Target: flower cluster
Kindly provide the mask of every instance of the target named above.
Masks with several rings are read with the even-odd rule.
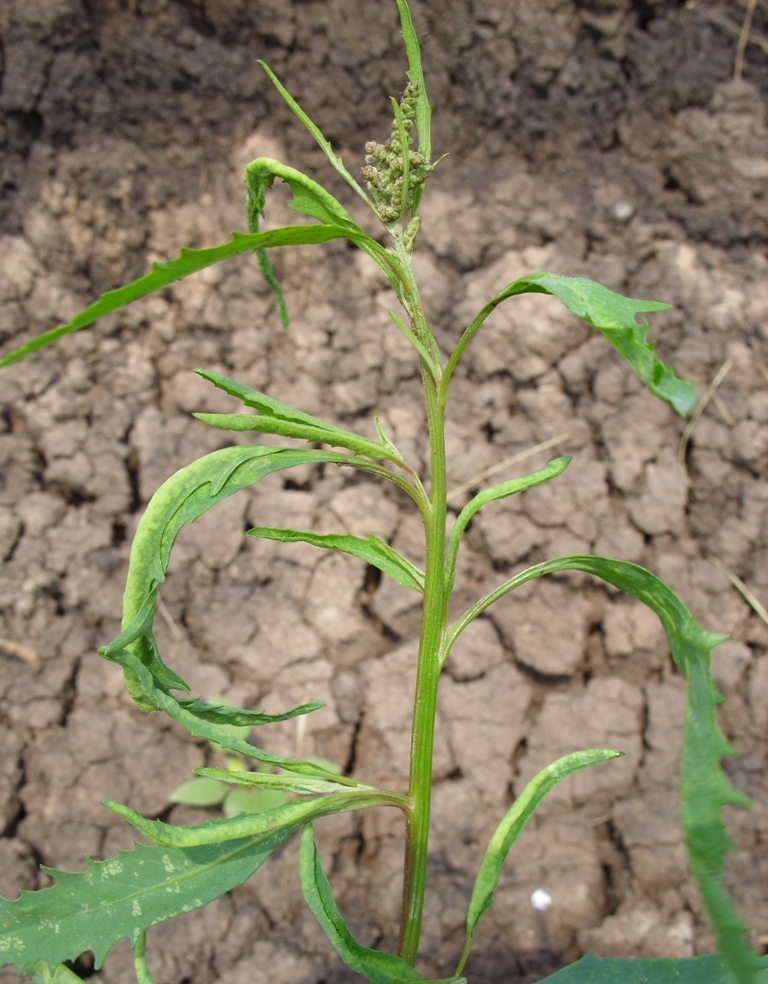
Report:
[[[366,144],[365,165],[362,169],[370,193],[379,215],[385,223],[397,222],[412,207],[414,191],[422,185],[435,167],[425,156],[410,149],[412,141],[411,134],[416,121],[416,108],[418,93],[418,83],[410,82],[404,92],[399,106],[406,143],[404,147],[399,122],[395,119],[390,139],[384,145],[371,141]]]

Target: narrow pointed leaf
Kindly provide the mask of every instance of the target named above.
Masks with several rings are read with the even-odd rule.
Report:
[[[718,955],[679,959],[626,959],[598,958],[589,952],[585,957],[539,982],[539,984],[733,984],[733,980],[724,968]]]
[[[136,300],[162,289],[205,268],[232,257],[255,250],[295,245],[317,244],[348,236],[348,229],[340,226],[302,225],[253,234],[234,233],[231,241],[218,246],[202,249],[182,249],[179,257],[167,262],[155,262],[150,273],[124,286],[102,294],[99,299],[77,314],[72,320],[33,339],[17,349],[0,358],[0,368],[10,364],[66,335],[91,325],[96,321]]]
[[[362,197],[366,204],[370,204],[368,197],[359,184],[346,169],[340,156],[335,154],[330,143],[303,110],[264,61],[258,60],[260,64],[285,102],[307,130],[314,138],[333,167],[356,192]]]
[[[134,968],[137,980],[137,984],[154,984],[147,964],[145,952],[146,950],[146,932],[142,932],[137,939],[134,945]]]
[[[233,727],[243,727],[247,728],[289,720],[312,712],[326,706],[319,702],[308,703],[278,714],[270,714],[233,707],[222,703],[209,703],[201,699],[180,698],[178,701],[181,707],[202,720]]]
[[[544,769],[527,784],[493,834],[483,857],[473,889],[468,910],[466,943],[458,970],[462,970],[469,954],[472,938],[479,919],[492,903],[502,866],[511,847],[538,805],[551,789],[569,775],[595,764],[619,757],[624,753],[619,751],[602,749],[574,752],[558,760]]]
[[[317,534],[309,532],[267,527],[258,527],[248,531],[246,535],[281,542],[305,542],[318,547],[340,551],[360,558],[389,576],[399,584],[423,593],[424,589],[424,573],[393,548],[377,537],[370,533],[366,539],[349,534]]]
[[[401,797],[379,790],[372,791],[370,786],[358,790],[346,789],[343,793],[328,796],[312,801],[294,801],[257,815],[247,815],[209,820],[197,825],[171,825],[159,820],[148,820],[128,807],[110,800],[103,801],[106,807],[124,818],[142,834],[156,845],[184,849],[242,839],[267,840],[282,832],[292,832],[309,820],[350,810],[361,809],[371,806],[394,805],[403,802]]]
[[[429,160],[431,156],[431,108],[427,97],[423,71],[420,46],[408,5],[407,0],[397,0],[401,22],[401,32],[406,48],[409,65],[408,76],[409,80],[418,84],[419,92],[417,103],[417,117],[416,122],[419,141],[418,151]]]
[[[0,965],[14,964],[18,972],[36,974],[37,960],[53,967],[92,949],[98,969],[112,946],[125,937],[133,944],[145,928],[204,905],[245,881],[288,836],[289,831],[280,831],[270,838],[244,839],[178,851],[165,847],[138,845],[106,861],[96,862],[86,858],[87,870],[75,873],[44,869],[57,880],[53,886],[36,892],[24,892],[12,903],[0,897]],[[51,984],[68,984],[69,978],[61,971]]]
[[[451,531],[447,556],[448,584],[452,587],[461,538],[472,517],[486,504],[525,491],[560,475],[567,467],[571,460],[571,456],[563,456],[548,463],[545,467],[525,476],[502,483],[479,493],[464,507],[457,518]]]
[[[378,951],[362,946],[354,938],[335,903],[328,880],[323,870],[321,858],[316,848],[311,824],[307,823],[302,832],[300,854],[300,871],[302,887],[307,903],[344,963],[356,972],[361,974],[372,984],[414,984],[425,980],[409,964],[397,955]]]
[[[292,775],[279,775],[263,772],[225,770],[213,768],[200,768],[195,770],[197,775],[207,777],[209,781],[237,784],[257,789],[275,789],[299,795],[321,795],[348,792],[348,788],[339,783],[317,777]],[[367,787],[371,792],[374,787]],[[361,786],[357,789],[366,788]]]
[[[393,452],[392,447],[378,443],[282,403],[259,392],[220,375],[203,370],[197,370],[197,374],[214,384],[217,388],[242,401],[245,405],[257,410],[259,415],[196,413],[196,417],[207,424],[229,430],[240,431],[253,430],[328,444],[335,447],[343,447],[376,460],[390,460],[401,464],[400,456]]]

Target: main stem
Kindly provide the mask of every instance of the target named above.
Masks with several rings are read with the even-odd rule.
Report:
[[[430,442],[430,510],[425,519],[426,553],[425,584],[411,740],[409,796],[413,805],[407,820],[401,928],[398,952],[412,966],[416,960],[421,930],[426,875],[431,799],[432,771],[437,689],[440,672],[440,655],[447,622],[447,600],[445,596],[446,466],[443,412],[435,379],[423,366],[422,372]],[[418,335],[427,331],[415,283],[413,283],[413,308],[409,313]]]

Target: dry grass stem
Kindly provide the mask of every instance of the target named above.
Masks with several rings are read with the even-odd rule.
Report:
[[[678,460],[686,482],[690,486],[691,482],[686,463],[687,448],[691,437],[706,407],[713,398],[718,388],[733,365],[732,359],[728,359],[719,370],[700,400],[682,434],[678,451]],[[731,416],[726,410],[727,418]]]

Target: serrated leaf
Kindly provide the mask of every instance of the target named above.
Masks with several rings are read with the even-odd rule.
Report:
[[[317,534],[312,532],[268,527],[258,527],[247,531],[247,536],[282,542],[304,542],[321,548],[334,550],[352,555],[361,559],[380,570],[401,585],[423,593],[424,589],[424,573],[393,548],[377,537],[370,533],[366,539],[349,534]]]
[[[322,860],[316,848],[311,824],[307,823],[302,832],[300,852],[300,873],[303,892],[308,905],[341,958],[347,966],[364,976],[372,984],[414,984],[425,981],[408,963],[398,956],[370,949],[359,944],[354,938],[335,903],[328,880],[322,868]]]
[[[376,460],[390,460],[401,464],[401,459],[391,447],[368,439],[280,402],[262,393],[215,373],[203,370],[196,370],[197,374],[228,394],[242,401],[245,405],[257,410],[259,415],[235,414],[195,413],[195,417],[210,426],[239,432],[256,431],[328,444],[335,447],[343,447]]]
[[[261,814],[214,819],[195,825],[172,825],[159,820],[149,820],[128,807],[110,800],[102,801],[106,807],[124,818],[142,834],[156,845],[183,849],[247,838],[265,841],[280,832],[293,830],[313,819],[351,810],[362,809],[372,806],[395,805],[403,800],[395,795],[379,790],[372,791],[371,786],[358,789],[351,789],[312,801],[293,801]]]
[[[203,777],[189,780],[174,789],[170,795],[171,802],[192,806],[207,807],[221,804],[228,793],[226,786],[216,779]]]
[[[208,777],[221,782],[237,784],[262,789],[274,789],[286,791],[298,795],[318,795],[343,792],[347,788],[339,783],[316,777],[291,775],[283,774],[279,775],[263,772],[225,770],[213,768],[200,768],[195,770],[197,775]]]
[[[539,982],[539,984],[733,984],[717,955],[680,959],[626,959],[598,958],[589,952],[585,957]]]
[[[244,882],[286,838],[291,831],[280,831],[268,839],[245,839],[180,851],[141,844],[106,861],[96,862],[86,859],[86,871],[75,873],[44,869],[57,880],[53,886],[36,892],[24,892],[12,903],[0,897],[0,965],[13,964],[20,973],[37,973],[36,962],[41,961],[51,967],[76,958],[89,949],[94,952],[96,968],[100,967],[110,949],[123,937],[134,943],[145,928],[201,906]],[[54,983],[67,984],[66,974]]]
[[[692,872],[698,883],[714,929],[723,963],[738,984],[768,984],[768,957],[759,957],[746,941],[747,926],[736,914],[722,884],[724,857],[731,846],[722,816],[725,805],[751,806],[750,801],[728,781],[720,766],[720,758],[735,754],[719,728],[715,709],[722,699],[711,676],[710,655],[712,648],[725,639],[724,635],[707,632],[698,625],[677,595],[657,577],[638,565],[600,557],[572,556],[545,562],[525,570],[490,593],[476,605],[449,631],[446,644],[447,651],[463,628],[501,597],[535,577],[560,571],[575,570],[594,575],[635,597],[656,613],[668,639],[675,664],[687,679],[686,708],[680,771],[680,807],[683,832]]]
[[[46,332],[0,358],[0,369],[35,351],[87,326],[134,301],[166,287],[203,269],[234,256],[253,251],[285,246],[318,244],[349,236],[348,229],[338,226],[302,225],[249,234],[234,233],[231,242],[204,249],[182,249],[179,256],[171,261],[153,263],[151,272],[124,286],[104,293],[93,303],[80,312],[69,322]]]
[[[492,903],[502,866],[511,847],[538,805],[552,788],[569,775],[595,764],[619,757],[624,753],[619,751],[602,749],[573,752],[549,765],[533,778],[517,798],[493,834],[484,854],[473,888],[468,909],[465,947],[456,973],[462,970],[468,957],[473,935],[480,918]]]
[[[660,361],[655,354],[655,344],[647,341],[648,324],[645,320],[637,321],[638,314],[667,310],[670,306],[659,302],[626,298],[588,279],[566,277],[546,272],[536,272],[521,278],[509,285],[485,306],[464,333],[448,364],[445,385],[466,346],[490,313],[504,300],[523,293],[543,293],[558,297],[565,306],[589,325],[601,333],[634,371],[653,395],[671,404],[680,415],[690,414],[696,400],[696,391],[693,385],[676,377],[672,369]]]

